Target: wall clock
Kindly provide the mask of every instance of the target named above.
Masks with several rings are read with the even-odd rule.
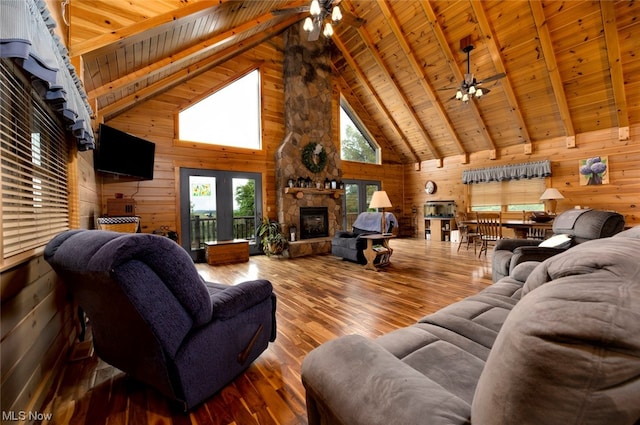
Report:
[[[425,187],[425,192],[428,194],[432,194],[436,192],[436,183],[430,180],[426,182]]]

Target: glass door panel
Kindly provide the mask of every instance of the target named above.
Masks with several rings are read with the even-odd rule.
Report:
[[[203,252],[207,242],[214,242],[219,240],[248,239],[251,254],[262,253],[256,242],[256,222],[261,213],[257,208],[262,205],[261,194],[261,175],[257,173],[247,173],[224,171],[181,168],[180,173],[180,197],[182,244],[196,261],[203,261]]]
[[[360,213],[369,211],[368,206],[374,191],[380,190],[380,182],[376,181],[352,180],[345,180],[345,193],[343,207],[344,207],[345,215],[343,225],[345,230],[351,230],[354,222]]]

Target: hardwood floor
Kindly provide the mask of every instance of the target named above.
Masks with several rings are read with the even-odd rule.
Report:
[[[45,405],[44,412],[53,414],[52,419],[41,423],[62,424],[293,424],[307,424],[304,391],[300,378],[301,362],[308,352],[323,342],[344,335],[355,333],[374,338],[392,330],[415,323],[418,319],[451,303],[476,293],[491,283],[490,255],[478,259],[473,250],[456,252],[456,244],[415,239],[392,239],[391,244],[394,250],[390,265],[377,272],[364,270],[363,266],[328,255],[304,257],[290,260],[260,256],[252,257],[248,263],[212,267],[205,264],[197,264],[204,279],[231,284],[255,278],[266,278],[270,280],[278,297],[277,316],[278,335],[276,340],[252,365],[248,370],[211,399],[187,414],[183,413],[161,395],[128,377],[120,371],[97,359],[95,355],[82,357],[90,348],[90,342],[78,343],[74,352],[80,359],[69,361],[56,389]]]

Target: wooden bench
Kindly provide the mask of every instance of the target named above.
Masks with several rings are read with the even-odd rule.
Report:
[[[209,265],[216,265],[243,262],[247,262],[249,259],[249,241],[244,239],[234,239],[232,240],[223,240],[219,241],[205,242],[206,248],[206,260]]]

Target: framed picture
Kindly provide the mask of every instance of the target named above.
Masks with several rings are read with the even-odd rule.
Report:
[[[609,165],[607,156],[602,156],[600,157],[595,157],[579,160],[579,177],[581,186],[588,185],[594,185],[609,184]]]

